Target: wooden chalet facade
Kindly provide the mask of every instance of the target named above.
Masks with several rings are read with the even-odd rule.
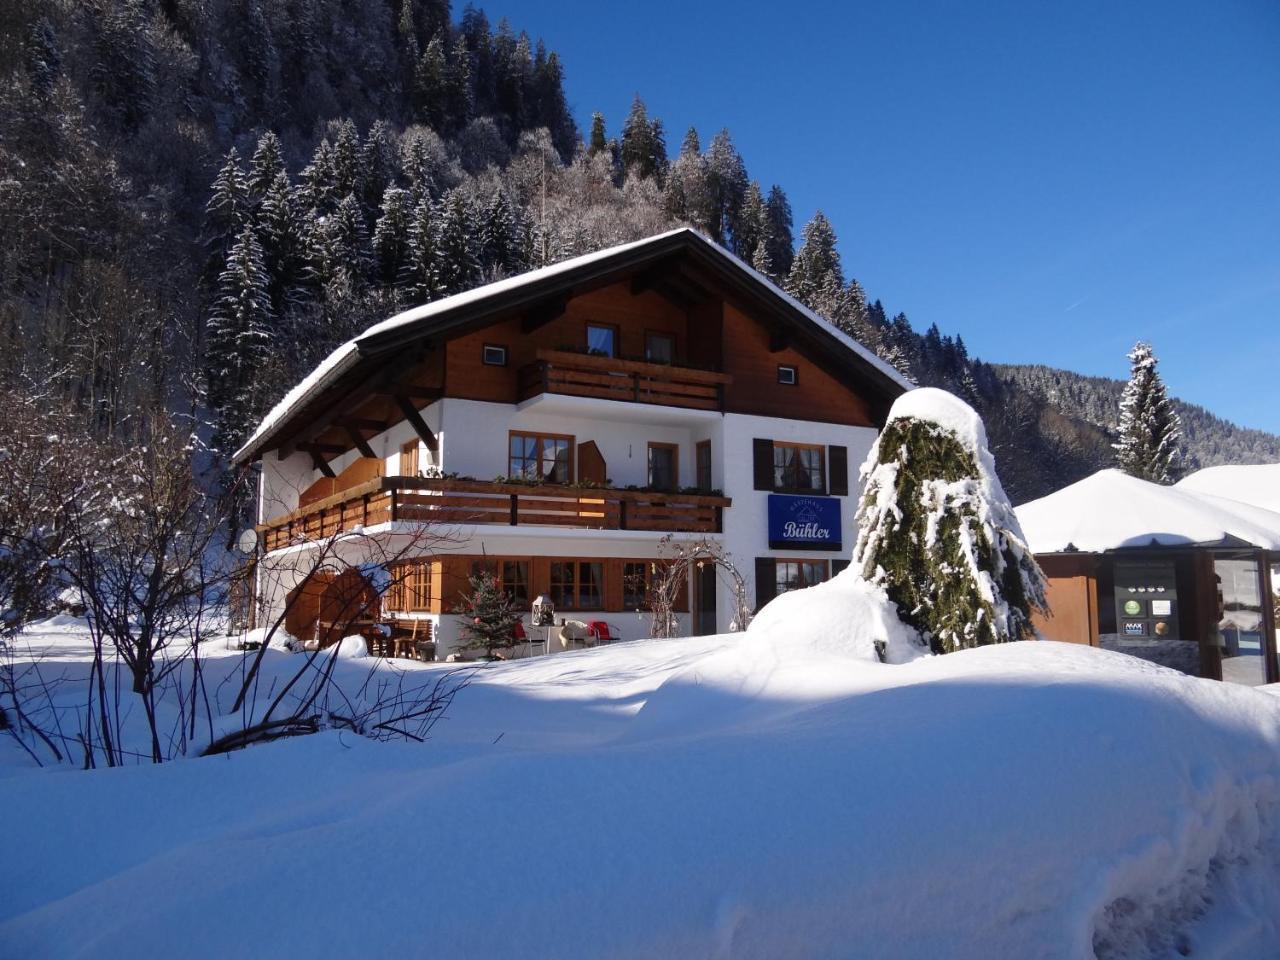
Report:
[[[456,603],[478,563],[490,565],[521,608],[545,594],[564,618],[612,622],[626,639],[646,635],[647,623],[636,616],[663,537],[719,540],[749,577],[757,600],[829,576],[847,544],[857,486],[848,476],[869,450],[894,398],[907,386],[893,370],[716,245],[684,229],[574,259],[410,310],[373,327],[340,348],[280,402],[236,456],[239,463],[261,462],[258,523],[261,549],[259,600],[270,613],[307,590],[311,559],[322,553],[366,568],[394,555],[393,588],[380,600],[378,616],[428,623],[442,656],[457,646]],[[730,599],[711,571],[693,576],[680,603],[684,632],[706,633],[729,628]],[[424,556],[399,556],[415,536],[422,540]]]

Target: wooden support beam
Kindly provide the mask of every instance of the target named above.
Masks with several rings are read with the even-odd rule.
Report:
[[[527,334],[533,332],[565,313],[571,294],[567,293],[560,296],[536,305],[525,313],[522,320],[522,331]]]
[[[415,431],[429,449],[434,452],[438,449],[438,442],[436,436],[423,419],[411,400],[407,397],[402,395],[396,395],[395,399],[405,417],[413,427]]]
[[[300,448],[311,456],[314,469],[320,471],[323,476],[332,479],[336,476],[326,459],[322,455],[320,450],[314,446],[308,444],[308,446]]]
[[[357,430],[347,426],[346,431],[354,446],[360,453],[362,457],[376,459],[377,456],[362,434]]]

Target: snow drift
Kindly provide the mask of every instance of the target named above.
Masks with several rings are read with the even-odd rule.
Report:
[[[429,745],[380,744],[332,732],[222,757],[100,772],[18,773],[0,781],[0,799],[11,824],[0,882],[1,956],[426,955],[436,957],[818,957],[915,958],[1264,957],[1280,946],[1280,700],[1265,693],[1182,676],[1120,655],[1048,642],[995,646],[891,666],[858,656],[770,648],[747,633],[691,640],[643,641],[484,668]]]

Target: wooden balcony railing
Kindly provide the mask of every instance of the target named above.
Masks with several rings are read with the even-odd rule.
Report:
[[[722,531],[722,509],[731,505],[731,499],[717,496],[544,485],[507,484],[469,480],[402,477],[381,477],[341,492],[258,526],[267,551],[393,521],[447,524],[547,525],[589,529],[706,533]]]
[[[539,349],[534,363],[523,366],[519,372],[519,399],[523,401],[543,393],[549,393],[708,410],[723,410],[723,386],[732,382],[732,376],[711,371],[553,350]]]

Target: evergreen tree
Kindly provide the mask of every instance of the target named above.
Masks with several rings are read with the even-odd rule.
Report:
[[[722,129],[713,139],[707,153],[706,162],[710,198],[708,227],[712,238],[719,244],[737,250],[733,236],[740,227],[739,216],[747,189],[748,181],[745,165],[733,144],[728,129]]]
[[[515,211],[504,190],[497,190],[485,207],[481,225],[480,246],[480,256],[485,274],[496,278],[514,275],[526,268],[527,264],[522,255],[521,231]]]
[[[447,296],[470,289],[479,279],[479,261],[476,241],[480,234],[473,208],[461,190],[454,189],[445,195],[439,219],[437,271],[441,295]]]
[[[774,274],[772,260],[770,256],[767,242],[762,238],[757,245],[752,258],[752,267],[761,274],[776,282],[777,279]]]
[[[303,170],[300,177],[301,183],[301,197],[304,207],[324,213],[335,209],[340,196],[336,191],[333,147],[327,139],[323,139],[317,146],[311,162]]]
[[[1159,484],[1172,484],[1177,478],[1177,468],[1180,458],[1181,420],[1167,394],[1164,383],[1157,370],[1158,362],[1149,344],[1139,341],[1128,355],[1131,366],[1131,373],[1120,402],[1119,437],[1113,445],[1118,466],[1130,475]]]
[[[537,54],[535,58],[534,87],[536,102],[536,125],[547,129],[562,160],[571,159],[578,137],[578,131],[565,97],[563,86],[563,68],[558,54],[553,51],[545,55],[540,42]]]
[[[277,312],[282,312],[287,301],[294,299],[297,286],[302,282],[305,265],[305,234],[302,223],[302,215],[294,192],[290,186],[287,173],[281,169],[262,197],[257,220],[257,225],[266,267],[271,279],[271,296]]]
[[[592,114],[592,121],[588,146],[588,155],[593,156],[608,149],[604,115],[598,111]]]
[[[659,122],[649,120],[645,104],[637,93],[622,128],[621,139],[621,164],[626,175],[644,178],[660,175],[666,161],[666,149],[661,136],[661,126]]]
[[[814,307],[822,292],[843,287],[844,281],[834,230],[822,211],[818,211],[804,229],[802,243],[794,258],[786,285],[788,292],[807,305]]]
[[[230,252],[224,269],[218,279],[217,292],[209,322],[206,354],[207,396],[215,415],[215,446],[225,454],[231,453],[243,438],[258,410],[263,391],[257,375],[268,367],[272,354],[272,339],[275,317],[269,293],[270,279],[264,264],[261,247],[251,226],[246,226]]]
[[[943,391],[924,387],[904,395],[895,404],[864,470],[866,482],[856,516],[858,534],[851,565],[867,580],[883,588],[897,607],[899,619],[915,628],[935,654],[1032,636],[1031,611],[1045,609],[1043,576],[1024,541],[1018,520],[997,478],[981,419],[966,403]]]
[[[92,88],[104,110],[121,129],[132,130],[139,126],[149,113],[155,96],[156,80],[156,61],[147,6],[142,0],[119,0],[98,6],[90,19],[94,42],[96,59],[91,72]]]
[[[764,197],[758,182],[753,180],[748,186],[745,192],[738,221],[738,227],[733,236],[733,251],[742,260],[752,260],[757,248],[767,235],[768,225]]]
[[[42,17],[33,24],[29,33],[25,50],[25,67],[31,79],[33,91],[41,98],[48,98],[62,71],[62,56],[54,28],[47,18]]]
[[[430,198],[423,198],[414,207],[410,221],[406,254],[400,270],[398,282],[410,300],[421,303],[429,302],[441,296],[439,252],[439,238],[438,211]]]
[[[238,151],[232,146],[211,187],[210,196],[205,209],[205,242],[213,264],[219,271],[227,252],[243,232],[250,217],[248,188]]]
[[[332,179],[331,188],[336,197],[341,198],[357,193],[360,176],[360,138],[355,124],[350,119],[345,119],[340,122],[332,151]]]
[[[446,84],[447,66],[443,41],[439,35],[431,38],[423,52],[415,71],[412,102],[417,116],[430,126],[439,131],[444,131],[446,127],[448,92]]]
[[[259,139],[251,161],[247,181],[248,194],[254,204],[260,204],[271,186],[279,175],[286,172],[281,145],[278,137],[273,131],[267,131]]]
[[[408,255],[410,227],[413,215],[413,197],[408,191],[394,186],[386,189],[382,198],[381,213],[377,221],[372,241],[372,246],[377,277],[383,285],[390,286],[396,283]]]
[[[485,650],[486,656],[492,657],[495,650],[511,648],[521,642],[514,633],[521,618],[510,597],[501,587],[492,571],[486,569],[469,578],[470,592],[462,594],[462,606],[461,628],[466,640],[464,648]]]
[[[691,127],[687,132],[682,143],[681,150],[666,179],[663,198],[664,208],[668,217],[674,220],[687,223],[704,232],[708,232],[711,215],[712,198],[706,161],[701,154],[699,139],[696,129]]]
[[[377,120],[371,125],[359,152],[359,196],[363,203],[366,213],[371,216],[377,210],[387,188],[394,184],[397,166],[397,153],[394,133],[385,121]]]
[[[766,203],[768,226],[766,237],[770,259],[774,266],[776,275],[784,277],[789,275],[794,258],[793,217],[788,199],[780,186],[772,185]]]
[[[354,195],[348,194],[339,204],[336,212],[326,222],[326,231],[329,241],[330,270],[327,279],[332,279],[340,271],[353,286],[361,285],[367,272],[368,263],[366,253],[368,241],[367,225],[359,202]]]

